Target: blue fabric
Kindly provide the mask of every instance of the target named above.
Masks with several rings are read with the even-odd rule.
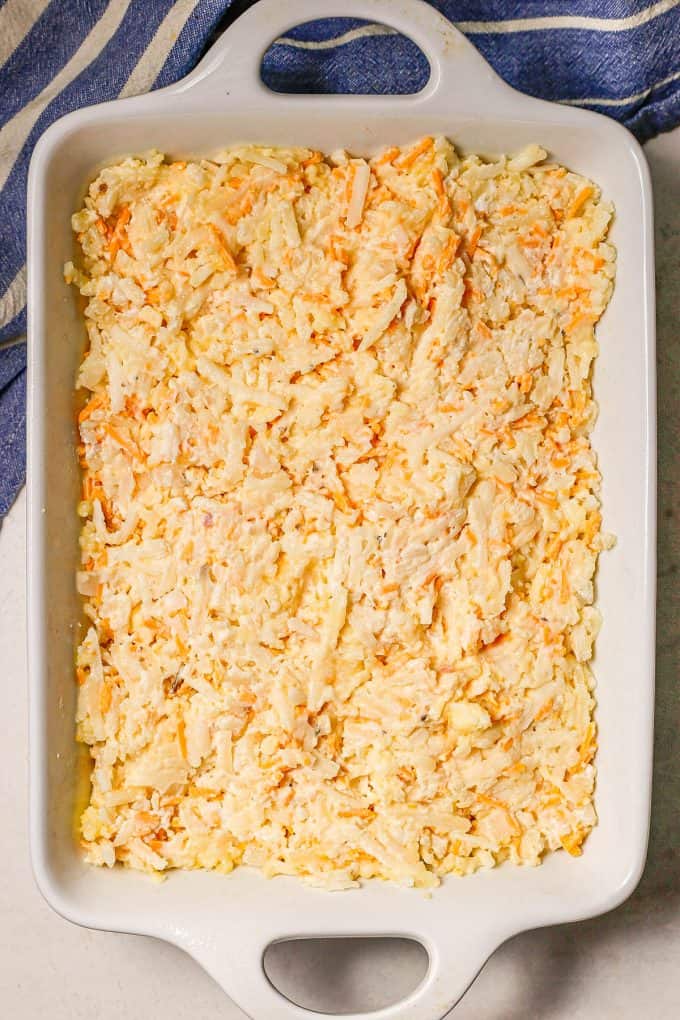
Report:
[[[188,73],[216,35],[254,0],[26,0],[26,10],[36,10],[32,22],[18,31],[0,0],[0,40],[11,39],[0,75],[0,182],[0,345],[24,332],[25,193],[28,164],[37,138],[55,119],[76,108],[118,96],[140,60],[152,53],[152,88],[168,85]],[[597,110],[621,121],[643,141],[680,123],[680,0],[431,0],[433,6],[458,25],[507,82],[530,94]],[[269,47],[261,73],[270,89],[293,92],[415,92],[427,81],[428,64],[412,41],[354,19],[334,18],[299,26]],[[25,419],[25,347],[0,348],[0,519],[8,510],[24,477]],[[158,46],[158,28],[172,22],[166,46]],[[52,85],[60,71],[64,80]]]

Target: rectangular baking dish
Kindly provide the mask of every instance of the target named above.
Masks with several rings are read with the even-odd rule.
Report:
[[[270,93],[260,81],[260,60],[270,41],[291,27],[320,16],[317,0],[262,0],[235,22],[188,78],[160,92],[73,112],[50,128],[36,146],[29,178],[29,609],[31,848],[36,879],[48,903],[69,920],[95,928],[148,934],[173,942],[194,956],[245,1011],[258,1020],[304,1020],[310,1013],[286,1000],[266,981],[261,960],[269,943],[290,937],[402,935],[420,940],[431,958],[425,980],[405,1001],[369,1015],[375,1019],[437,1020],[458,1000],[487,957],[501,942],[522,930],[590,917],[615,907],[633,891],[644,865],[649,823],[653,705],[655,533],[655,419],[652,206],[647,165],[638,144],[620,125],[598,115],[529,98],[504,85],[464,36],[421,0],[336,0],[324,5],[323,16],[358,16],[385,23],[411,37],[428,57],[432,74],[422,93],[406,96],[295,96]],[[601,350],[594,385],[601,412],[594,436],[602,470],[605,529],[617,535],[617,546],[602,557],[597,589],[604,620],[595,662],[599,733],[597,804],[600,821],[579,860],[557,852],[536,870],[507,867],[445,882],[431,895],[372,882],[359,890],[328,894],[283,877],[268,881],[242,868],[229,877],[201,872],[173,874],[162,886],[126,869],[98,870],[82,863],[75,832],[75,800],[84,765],[74,742],[73,651],[81,616],[74,580],[78,551],[78,477],[73,385],[85,335],[75,299],[62,280],[62,263],[72,255],[70,216],[100,165],[154,146],[176,157],[201,155],[226,144],[248,141],[369,153],[380,147],[408,142],[428,133],[445,133],[461,148],[490,154],[516,150],[530,142],[541,142],[558,161],[598,182],[617,208],[612,238],[619,252],[616,291],[598,331]]]

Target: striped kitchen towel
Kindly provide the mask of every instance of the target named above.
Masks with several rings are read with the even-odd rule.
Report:
[[[0,519],[8,510],[24,478],[26,353],[21,338],[25,329],[25,194],[28,165],[35,142],[48,125],[71,109],[120,96],[129,96],[174,82],[193,67],[214,35],[254,1],[246,0],[0,0],[0,259]],[[642,141],[680,123],[680,0],[433,0],[433,5],[465,32],[505,80],[526,93],[603,112],[625,123]],[[263,78],[271,88],[283,91],[391,93],[417,91],[427,77],[427,63],[414,44],[383,26],[347,19],[327,19],[298,27],[274,43],[263,62]],[[323,18],[324,0],[318,0],[319,18]]]

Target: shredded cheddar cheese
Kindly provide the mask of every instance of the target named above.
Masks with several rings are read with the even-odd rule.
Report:
[[[373,877],[424,887],[507,860],[535,866],[550,849],[577,855],[596,818],[593,805],[595,736],[590,658],[599,620],[592,593],[598,552],[609,544],[601,529],[598,468],[588,437],[596,414],[589,377],[597,349],[593,331],[613,289],[614,251],[606,237],[612,211],[593,183],[550,163],[537,145],[495,161],[459,156],[445,138],[426,138],[369,160],[303,149],[231,148],[208,160],[168,162],[159,153],[125,160],[100,172],[73,222],[80,253],[65,275],[83,294],[89,343],[77,381],[84,394],[78,421],[83,479],[80,590],[89,624],[77,653],[78,736],[92,751],[92,789],[80,830],[89,862],[146,869],[256,867],[269,876],[288,873],[328,888],[344,888]]]

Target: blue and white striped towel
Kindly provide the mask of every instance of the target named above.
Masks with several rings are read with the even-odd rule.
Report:
[[[75,108],[120,96],[128,96],[169,84],[190,71],[214,35],[254,1],[245,0],[0,0],[0,235],[0,519],[8,510],[24,478],[26,352],[23,344],[2,348],[25,331],[25,186],[30,155],[37,138],[55,119]],[[465,32],[505,80],[527,93],[601,111],[625,123],[642,141],[680,123],[680,0],[433,0],[433,5]],[[346,19],[327,19],[298,27],[270,48],[262,71],[268,86],[282,91],[373,92],[415,92],[427,77],[427,64],[414,44],[386,28]],[[324,0],[319,0],[319,17],[323,16]]]

